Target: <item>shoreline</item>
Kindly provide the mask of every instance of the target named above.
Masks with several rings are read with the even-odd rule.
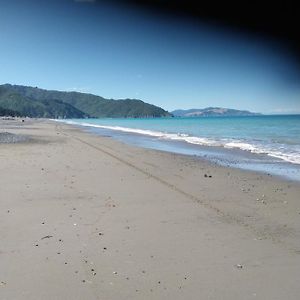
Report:
[[[300,187],[297,183],[253,172],[218,166],[194,157],[135,147],[121,143],[109,137],[100,137],[69,125],[43,120],[30,121],[22,123],[10,123],[4,130],[11,133],[32,136],[31,142],[14,144],[0,144],[1,151],[0,232],[2,243],[0,250],[0,291],[5,299],[226,299],[297,299],[300,292],[298,281],[300,274],[300,205],[298,198]]]
[[[283,180],[291,180],[295,182],[300,182],[300,165],[289,162],[261,153],[254,153],[245,150],[234,148],[227,148],[220,146],[209,146],[192,144],[181,141],[160,139],[154,137],[136,133],[125,132],[116,130],[111,130],[103,128],[96,128],[92,126],[68,123],[63,121],[62,123],[75,127],[85,132],[89,132],[101,137],[102,136],[109,136],[118,141],[133,146],[140,147],[146,149],[150,149],[172,153],[180,155],[197,156],[200,160],[204,160],[212,163],[212,164],[216,163],[221,166],[226,167],[253,172],[257,172],[260,174],[275,176]],[[55,119],[51,121],[57,122]]]

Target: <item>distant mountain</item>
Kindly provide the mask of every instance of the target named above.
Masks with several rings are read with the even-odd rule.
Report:
[[[171,114],[161,108],[136,99],[124,99],[120,100],[106,99],[97,95],[75,92],[68,92],[48,90],[33,87],[5,84],[0,86],[0,108],[8,110],[12,110],[23,116],[53,118],[75,118],[96,117],[132,117],[136,118],[143,117],[160,117],[171,116]]]
[[[249,116],[260,115],[262,114],[250,112],[245,110],[240,110],[224,108],[216,107],[207,107],[209,108],[199,109],[178,110],[175,110],[171,112],[174,116],[179,117],[199,117],[218,116]]]

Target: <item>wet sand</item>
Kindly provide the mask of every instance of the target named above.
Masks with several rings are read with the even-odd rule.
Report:
[[[108,137],[95,136],[63,124],[47,121],[26,121],[22,123],[18,121],[0,121],[0,131],[29,137],[24,143],[0,144],[0,299],[231,299],[299,299],[300,257],[300,184],[270,176],[217,166],[193,157],[139,148],[123,144]]]

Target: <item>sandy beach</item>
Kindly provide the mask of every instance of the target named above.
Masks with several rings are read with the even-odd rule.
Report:
[[[222,167],[203,161],[195,157],[139,148],[120,143],[109,137],[101,137],[84,132],[74,127],[56,122],[26,119],[0,121],[0,129],[7,139],[8,133],[23,137],[19,141],[12,139],[12,143],[0,143],[0,299],[113,299],[299,299],[300,291],[300,184],[267,175]]]

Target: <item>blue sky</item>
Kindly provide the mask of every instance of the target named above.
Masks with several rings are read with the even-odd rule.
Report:
[[[0,1],[0,32],[1,36],[0,59],[0,83],[8,83],[35,86],[48,89],[71,90],[93,93],[108,98],[137,98],[170,110],[178,108],[201,108],[209,106],[217,106],[234,108],[266,113],[300,113],[300,72],[289,53],[273,41],[265,40],[261,37],[248,36],[240,32],[180,19],[169,18],[139,11],[131,7],[120,6],[90,0],[30,1]]]

